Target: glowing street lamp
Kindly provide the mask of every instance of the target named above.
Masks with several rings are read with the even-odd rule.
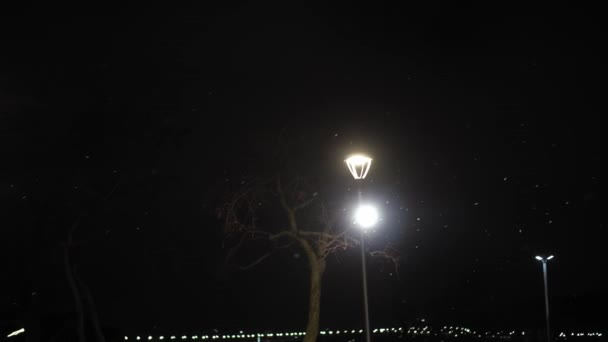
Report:
[[[355,214],[355,221],[354,223],[358,225],[364,231],[372,227],[377,223],[378,219],[378,212],[373,206],[369,205],[360,205],[357,210]]]
[[[348,157],[345,161],[351,173],[355,179],[364,179],[369,171],[371,166],[372,159],[367,156],[360,154],[356,154]]]
[[[364,307],[365,326],[366,336],[366,342],[371,342],[367,288],[365,252],[365,231],[375,225],[378,220],[378,214],[375,208],[369,205],[362,205],[361,192],[359,189],[358,193],[359,205],[355,213],[355,222],[361,229],[361,249],[362,271],[362,276]],[[372,160],[370,157],[360,154],[356,154],[348,157],[345,161],[352,175],[355,180],[364,180],[370,169]]]
[[[547,266],[548,261],[554,258],[554,255],[547,256],[549,257],[536,256],[535,259],[542,262],[543,271],[544,285],[545,304],[546,318],[546,326],[547,338],[547,342],[551,342],[550,320],[549,319],[549,308],[548,289]]]

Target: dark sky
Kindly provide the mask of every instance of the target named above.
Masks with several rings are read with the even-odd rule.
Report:
[[[604,39],[596,8],[544,7],[397,7],[385,5],[253,3],[225,6],[194,3],[139,7],[60,7],[15,8],[3,12],[0,75],[0,197],[2,201],[0,315],[19,318],[31,303],[45,318],[59,320],[73,308],[61,266],[61,242],[77,215],[85,213],[76,239],[83,242],[74,253],[80,274],[92,290],[104,325],[127,331],[175,331],[220,328],[303,328],[306,316],[306,264],[291,251],[250,271],[222,273],[223,256],[221,230],[213,212],[223,191],[272,165],[272,153],[286,143],[294,149],[293,162],[314,166],[314,172],[332,181],[336,191],[346,191],[350,181],[343,157],[361,148],[375,158],[365,193],[381,205],[384,221],[369,239],[373,248],[392,240],[403,258],[398,274],[378,261],[369,261],[371,325],[400,325],[418,318],[483,327],[538,327],[543,321],[541,265],[532,258],[539,253],[554,253],[549,280],[557,327],[600,326],[596,312],[608,302],[604,231],[606,227],[601,114],[605,113],[602,47]],[[353,250],[330,260],[324,284],[322,326],[361,326],[360,256]]]

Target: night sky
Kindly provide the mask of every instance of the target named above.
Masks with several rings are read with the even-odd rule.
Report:
[[[103,326],[119,331],[172,332],[219,329],[303,329],[306,321],[308,272],[300,251],[290,249],[252,270],[240,272],[224,267],[225,250],[216,208],[243,180],[270,172],[277,164],[277,150],[338,193],[348,196],[353,181],[343,161],[350,152],[366,151],[375,159],[365,186],[365,196],[381,207],[383,221],[368,237],[372,249],[392,242],[400,253],[401,263],[397,271],[381,260],[369,259],[368,270],[372,326],[403,326],[423,317],[433,324],[451,323],[483,328],[540,328],[544,318],[541,265],[533,256],[552,253],[557,257],[549,263],[549,283],[554,326],[600,328],[606,323],[599,313],[608,303],[605,207],[601,116],[605,111],[604,59],[600,53],[604,40],[598,9],[577,7],[451,7],[438,4],[426,7],[373,5],[253,2],[222,6],[198,2],[139,7],[72,7],[57,5],[3,10],[0,62],[0,152],[1,247],[0,318],[19,321],[29,307],[47,322],[61,322],[73,314],[73,304],[62,270],[61,245],[76,217],[81,217],[74,256],[79,274],[93,292]],[[323,289],[321,327],[362,328],[359,251],[351,250],[330,258]]]

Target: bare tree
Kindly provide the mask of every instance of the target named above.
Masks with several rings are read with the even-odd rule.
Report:
[[[80,215],[75,221],[68,232],[66,241],[63,245],[63,259],[64,273],[74,300],[76,314],[78,342],[86,342],[85,327],[85,322],[84,307],[80,291],[74,274],[72,261],[70,259],[70,249],[74,246],[73,235],[80,223]]]
[[[358,240],[350,234],[350,225],[344,216],[342,206],[333,205],[299,176],[284,185],[280,176],[264,181],[255,181],[245,184],[236,192],[231,194],[230,198],[220,209],[218,214],[223,220],[225,243],[228,248],[227,261],[232,260],[245,244],[257,241],[265,241],[267,248],[267,253],[255,258],[248,265],[240,266],[241,269],[248,269],[260,263],[277,251],[290,246],[295,246],[302,250],[306,257],[310,274],[308,310],[308,318],[304,342],[315,342],[319,333],[322,280],[326,267],[326,260],[329,255],[359,244]],[[395,251],[389,249],[375,254],[391,257],[396,262]]]
[[[94,330],[94,335],[97,342],[106,342],[103,333],[92,294],[88,287],[78,274],[76,265],[70,255],[76,247],[85,243],[84,241],[75,241],[74,237],[80,228],[83,218],[87,216],[87,211],[83,210],[77,217],[67,232],[66,241],[61,244],[63,252],[63,263],[64,273],[74,301],[76,316],[76,326],[78,342],[86,342],[86,321],[87,315],[91,322]],[[101,203],[107,201],[117,189],[118,183],[116,183],[106,196],[101,199]]]

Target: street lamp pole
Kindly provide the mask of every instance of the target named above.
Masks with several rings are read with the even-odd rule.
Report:
[[[365,231],[361,230],[361,249],[362,271],[362,282],[363,286],[364,306],[365,328],[366,338],[366,342],[371,342],[370,325],[368,304],[367,285],[366,267],[365,246]]]
[[[363,290],[364,308],[365,330],[366,338],[365,342],[371,342],[370,321],[369,317],[368,296],[367,285],[366,264],[365,241],[365,229],[361,229],[361,250],[362,272],[362,284]],[[362,204],[362,195],[360,186],[360,182],[357,182],[358,198],[358,205],[361,206]]]
[[[545,258],[540,256],[536,256],[536,259],[542,262],[543,271],[544,289],[545,306],[546,322],[546,326],[547,342],[551,342],[550,318],[549,313],[549,308],[548,287],[547,264],[549,260],[553,259],[554,255],[549,255],[551,256]]]
[[[375,222],[377,217],[375,211],[369,207],[362,206],[362,196],[360,186],[360,182],[357,182],[358,200],[359,207],[356,214],[358,223],[361,227],[361,250],[362,274],[363,296],[366,342],[371,342],[371,337],[369,313],[367,287],[366,263],[365,248],[365,229],[372,226]],[[365,178],[370,168],[372,159],[366,156],[360,155],[354,155],[345,160],[351,173],[355,180],[361,180]]]

